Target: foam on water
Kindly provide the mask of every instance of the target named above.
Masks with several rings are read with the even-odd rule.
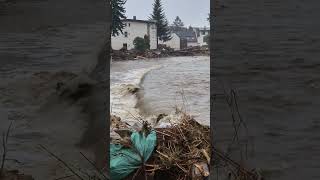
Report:
[[[130,124],[137,122],[136,118],[142,116],[140,112],[139,108],[137,108],[137,104],[139,99],[137,93],[132,91],[136,89],[138,90],[141,89],[140,84],[145,75],[152,70],[157,69],[162,67],[160,65],[156,65],[151,67],[145,68],[132,69],[126,72],[116,72],[111,75],[115,77],[118,77],[119,81],[111,84],[110,93],[110,108],[111,113],[124,119]]]
[[[119,61],[111,63],[111,80],[110,103],[111,113],[132,125],[137,122],[137,117],[141,117],[153,124],[158,114],[170,114],[166,117],[174,121],[178,118],[175,113],[175,107],[182,108],[187,111],[188,114],[192,115],[201,123],[209,126],[209,67],[208,65],[209,61],[208,57],[171,57],[173,58],[153,59],[134,61]],[[181,91],[182,89],[187,100],[184,108],[181,97]],[[139,91],[139,93],[131,93],[134,92]]]

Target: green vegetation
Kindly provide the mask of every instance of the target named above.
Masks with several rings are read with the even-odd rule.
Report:
[[[145,44],[146,42],[147,49],[150,49],[150,39],[148,35],[145,35],[144,38]]]
[[[162,5],[161,0],[155,0],[154,4],[153,5],[153,12],[151,15],[150,21],[151,20],[152,20],[156,21],[157,29],[157,35],[159,39],[163,41],[167,41],[171,39],[171,33],[169,29],[168,24],[169,24],[167,19],[166,18]]]
[[[135,49],[141,52],[145,52],[148,48],[149,49],[150,46],[147,39],[139,37],[136,37],[133,42]]]
[[[174,21],[173,24],[174,29],[177,30],[182,29],[184,27],[184,23],[182,21],[179,16],[177,16]]]
[[[123,24],[122,20],[126,18],[125,14],[126,10],[125,11],[124,5],[126,2],[126,0],[111,0],[112,16],[112,35],[115,36],[116,36],[123,33],[122,30],[124,28],[124,24]]]

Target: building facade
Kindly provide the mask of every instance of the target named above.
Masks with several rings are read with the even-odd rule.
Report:
[[[137,20],[134,16],[133,19],[127,19],[123,20],[123,22],[125,26],[123,30],[123,34],[119,34],[118,36],[112,36],[111,39],[111,43],[112,49],[117,50],[119,50],[123,48],[129,50],[134,49],[134,45],[133,42],[136,37],[139,37],[144,38],[146,34],[149,37],[150,41],[150,49],[157,49],[157,31],[156,22],[152,21],[141,20]]]
[[[188,29],[186,28],[184,29],[176,32],[176,33],[180,38],[181,39],[186,41],[187,43],[187,47],[194,47],[199,46],[197,40],[197,38],[195,33],[192,29],[188,28]]]
[[[172,33],[171,36],[172,38],[169,40],[165,42],[164,42],[160,40],[159,39],[159,44],[163,44],[167,46],[168,47],[173,48],[171,49],[178,50],[183,49],[183,43],[179,36],[175,33]]]
[[[200,46],[209,45],[204,41],[204,37],[208,35],[210,35],[210,28],[204,27],[202,28],[194,28],[195,33],[197,38],[197,41],[199,45]]]
[[[168,41],[164,42],[159,41],[159,44],[164,44],[169,47],[173,48],[174,50],[178,50],[187,48],[188,47],[192,47],[199,46],[199,42],[198,44],[197,39],[195,32],[194,33],[193,29],[181,27],[182,28],[176,28],[171,26],[170,29],[171,31],[171,35],[172,39]]]

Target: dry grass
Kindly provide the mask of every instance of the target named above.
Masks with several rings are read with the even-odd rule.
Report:
[[[153,158],[148,162],[146,171],[152,174],[161,174],[164,172],[171,175],[173,179],[189,179],[192,175],[192,169],[195,163],[203,162],[210,163],[210,131],[209,127],[202,126],[198,123],[190,116],[186,114],[182,114],[181,120],[179,124],[173,124],[171,128],[159,129],[156,130],[158,135],[157,138],[157,147],[154,154]]]
[[[129,180],[146,179],[151,179],[155,180],[159,179],[176,180],[196,180],[197,178],[202,179],[209,176],[209,172],[206,167],[209,169],[214,166],[221,166],[227,173],[230,180],[259,180],[259,175],[254,171],[249,171],[242,165],[231,159],[228,154],[221,151],[216,147],[212,147],[210,136],[210,127],[201,125],[191,116],[184,112],[178,111],[182,114],[179,119],[179,123],[172,123],[171,128],[155,128],[157,135],[157,145],[152,156],[145,165],[143,163],[139,169],[126,179]],[[151,128],[145,120],[144,122],[141,131],[150,129]],[[123,142],[126,147],[128,147],[128,142],[123,138]],[[197,177],[195,177],[194,169],[198,169]],[[210,160],[214,157],[214,161]]]

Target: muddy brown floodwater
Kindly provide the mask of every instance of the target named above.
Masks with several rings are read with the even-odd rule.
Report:
[[[9,150],[6,164],[6,168],[18,169],[23,172],[32,175],[37,179],[54,179],[71,174],[66,169],[48,154],[39,148],[39,144],[43,145],[69,163],[86,171],[93,168],[80,154],[80,150],[100,166],[105,165],[106,161],[102,155],[106,153],[106,146],[103,138],[106,133],[106,111],[105,103],[107,99],[106,92],[101,82],[108,79],[104,62],[108,59],[100,53],[105,51],[106,35],[109,29],[108,18],[108,10],[104,1],[72,0],[68,1],[56,0],[32,0],[28,1],[18,0],[6,2],[0,1],[0,74],[1,78],[0,87],[0,132],[4,132],[12,120],[13,126],[8,146]],[[64,82],[66,86],[62,86],[72,91],[66,91],[68,96],[59,96],[56,90],[58,82]],[[64,97],[75,97],[76,91],[81,98],[71,100]],[[103,76],[93,76],[99,74]]]
[[[217,10],[216,30],[214,48],[215,57],[214,62],[215,77],[226,84],[227,89],[234,88],[238,93],[240,110],[247,123],[250,135],[254,140],[254,151],[248,163],[251,167],[257,167],[263,169],[267,179],[280,180],[319,179],[320,157],[319,131],[320,123],[319,107],[320,103],[320,67],[319,54],[320,40],[319,1],[315,0],[306,1],[296,0],[263,0],[252,1],[224,0],[226,8]],[[215,134],[216,142],[222,144],[226,143],[226,137],[230,137],[230,118],[223,100],[216,100]]]
[[[186,57],[178,57],[158,58],[142,60],[120,61],[116,61],[111,64],[110,82],[111,80],[110,104],[113,114],[133,123],[137,122],[134,117],[141,116],[145,118],[163,113],[170,114],[174,114],[175,107],[182,108],[194,117],[201,124],[210,125],[210,96],[209,98],[210,80],[210,61],[209,56],[188,56]],[[133,94],[123,90],[127,87],[136,87],[140,89],[138,95]]]

